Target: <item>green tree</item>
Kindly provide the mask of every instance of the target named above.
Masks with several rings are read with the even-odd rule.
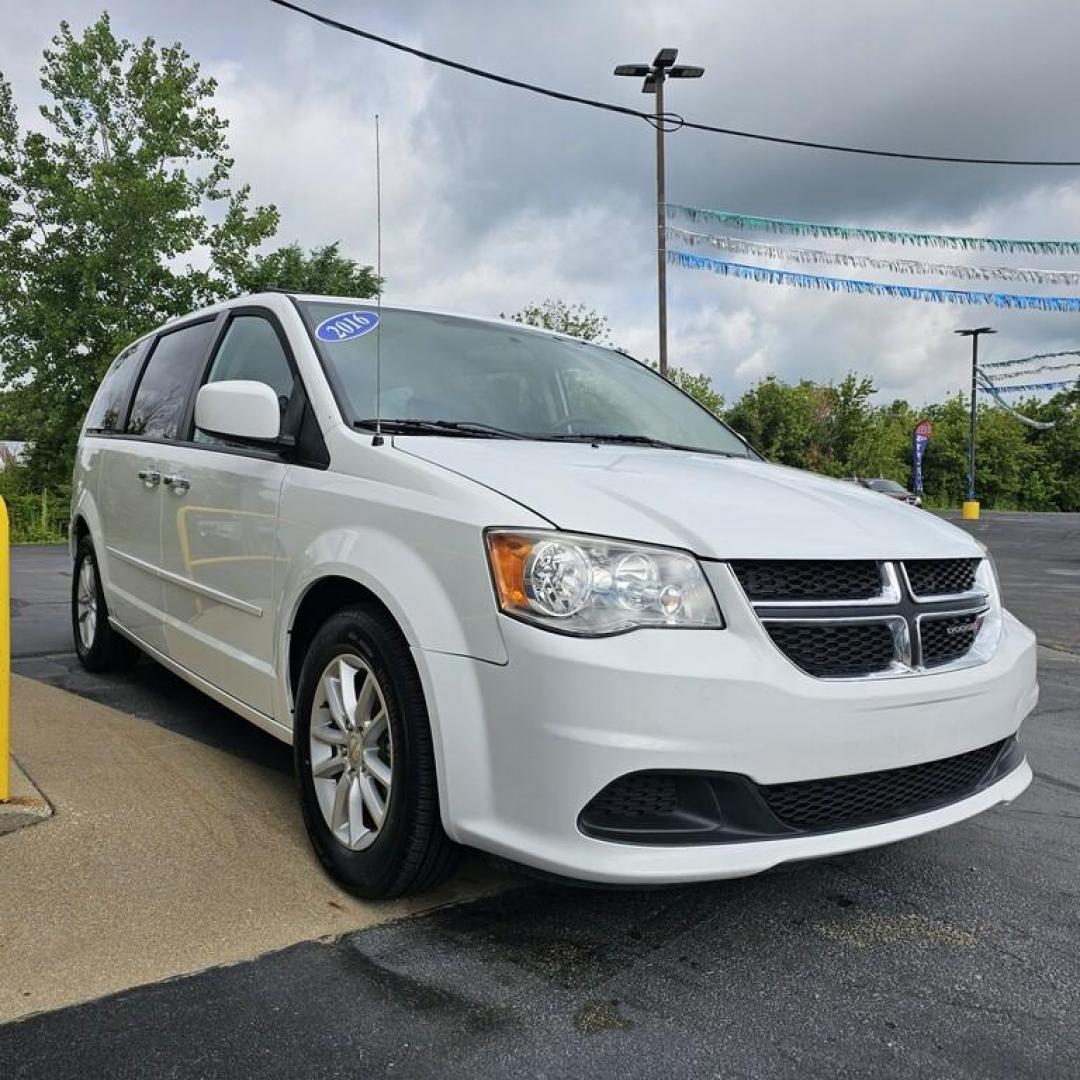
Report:
[[[967,442],[969,407],[962,394],[958,394],[944,402],[928,405],[924,414],[933,424],[933,436],[926,448],[923,468],[925,493],[929,504],[940,506],[959,506],[965,497],[967,461]]]
[[[274,233],[279,216],[273,207],[251,206],[248,186],[231,188],[226,125],[211,103],[216,86],[178,44],[159,48],[151,38],[138,45],[116,37],[105,13],[78,38],[65,22],[45,53],[40,82],[50,101],[41,108],[42,130],[20,132],[9,86],[0,75],[0,347],[4,360],[3,381],[15,391],[26,429],[33,434],[28,469],[38,484],[63,479],[68,475],[75,436],[101,374],[122,346],[161,321],[232,293],[253,249]]]
[[[713,388],[711,378],[703,373],[695,373],[679,367],[670,367],[668,371],[668,379],[718,417],[724,412],[725,401],[723,395]]]
[[[564,333],[603,345],[613,346],[608,317],[582,303],[571,305],[560,299],[549,299],[541,303],[527,305],[509,317],[500,312],[500,317]],[[668,373],[669,380],[718,416],[724,409],[724,398],[713,386],[709,376],[673,366]],[[649,365],[655,368],[655,363]]]
[[[970,403],[961,395],[915,410],[901,399],[879,407],[872,403],[873,381],[851,374],[838,385],[819,385],[807,380],[791,385],[770,377],[748,390],[723,416],[771,460],[832,475],[885,476],[910,486],[913,482],[912,441],[914,426],[924,416],[932,421],[935,431],[924,456],[924,489],[929,506],[958,506],[965,496]],[[1049,432],[1030,429],[997,405],[979,403],[976,442],[976,490],[986,508],[1080,511],[1080,384],[1043,402],[1032,399],[1021,409],[1027,416],[1056,424]]]
[[[574,336],[592,342],[605,345],[611,345],[611,336],[607,317],[581,303],[570,305],[560,299],[549,298],[541,303],[529,304],[510,316],[500,312],[500,317]]]
[[[849,372],[840,383],[823,388],[828,410],[826,446],[830,463],[838,475],[866,474],[866,461],[860,461],[868,437],[875,427],[875,410],[870,402],[875,389],[872,379]]]
[[[1042,449],[1044,464],[1040,477],[1053,485],[1053,508],[1061,510],[1080,510],[1080,379],[1075,386],[1059,392],[1041,404],[1032,400],[1023,409],[1024,414],[1041,421],[1055,423],[1049,431],[1029,433],[1028,438],[1039,443]]]
[[[770,460],[798,467],[819,468],[824,464],[823,427],[828,415],[828,408],[822,389],[808,380],[792,386],[770,375],[748,391],[728,411],[724,419]]]
[[[894,479],[909,487],[913,486],[913,430],[921,416],[915,413],[906,401],[896,400],[886,406],[872,409],[869,423],[859,434],[851,448],[849,476],[884,477]]]
[[[244,292],[257,292],[270,287],[284,288],[298,292],[349,297],[372,297],[379,293],[382,283],[370,265],[366,266],[340,254],[340,246],[337,242],[313,249],[306,255],[299,244],[295,243],[265,254],[255,256],[248,265],[238,268],[235,275],[238,289]]]

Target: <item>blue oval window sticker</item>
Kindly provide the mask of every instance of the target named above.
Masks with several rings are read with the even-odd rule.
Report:
[[[379,316],[376,312],[359,310],[334,315],[320,322],[316,328],[316,335],[319,340],[329,342],[339,342],[353,339],[374,330],[379,325]]]

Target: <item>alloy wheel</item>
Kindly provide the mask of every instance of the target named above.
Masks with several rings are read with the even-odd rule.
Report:
[[[329,663],[321,675],[312,708],[310,728],[310,763],[315,792],[325,822],[335,839],[350,850],[364,850],[375,841],[385,821],[391,795],[393,771],[393,743],[384,691],[371,667],[356,654],[341,654]]]
[[[85,650],[90,650],[93,646],[97,629],[98,612],[97,595],[97,579],[94,561],[88,557],[83,559],[79,572],[76,590],[76,608],[77,624],[80,641]]]

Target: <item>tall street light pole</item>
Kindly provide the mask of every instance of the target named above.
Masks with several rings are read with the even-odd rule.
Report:
[[[657,251],[658,321],[659,339],[659,371],[666,377],[668,371],[667,334],[665,183],[665,142],[664,84],[667,79],[699,78],[705,73],[702,67],[676,64],[678,49],[666,48],[658,51],[652,64],[623,64],[616,67],[613,74],[620,76],[643,78],[642,92],[655,95],[654,126],[656,130]]]
[[[971,394],[969,428],[968,454],[967,495],[962,512],[964,519],[979,519],[979,504],[975,498],[975,441],[977,406],[977,378],[978,344],[979,336],[985,334],[995,334],[996,330],[989,327],[954,330],[957,335],[972,338]]]

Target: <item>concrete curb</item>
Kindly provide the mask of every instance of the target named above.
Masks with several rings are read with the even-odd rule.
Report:
[[[10,759],[11,797],[7,803],[0,803],[0,835],[14,831],[25,826],[34,824],[47,819],[53,815],[53,807],[36,787],[12,755]]]

